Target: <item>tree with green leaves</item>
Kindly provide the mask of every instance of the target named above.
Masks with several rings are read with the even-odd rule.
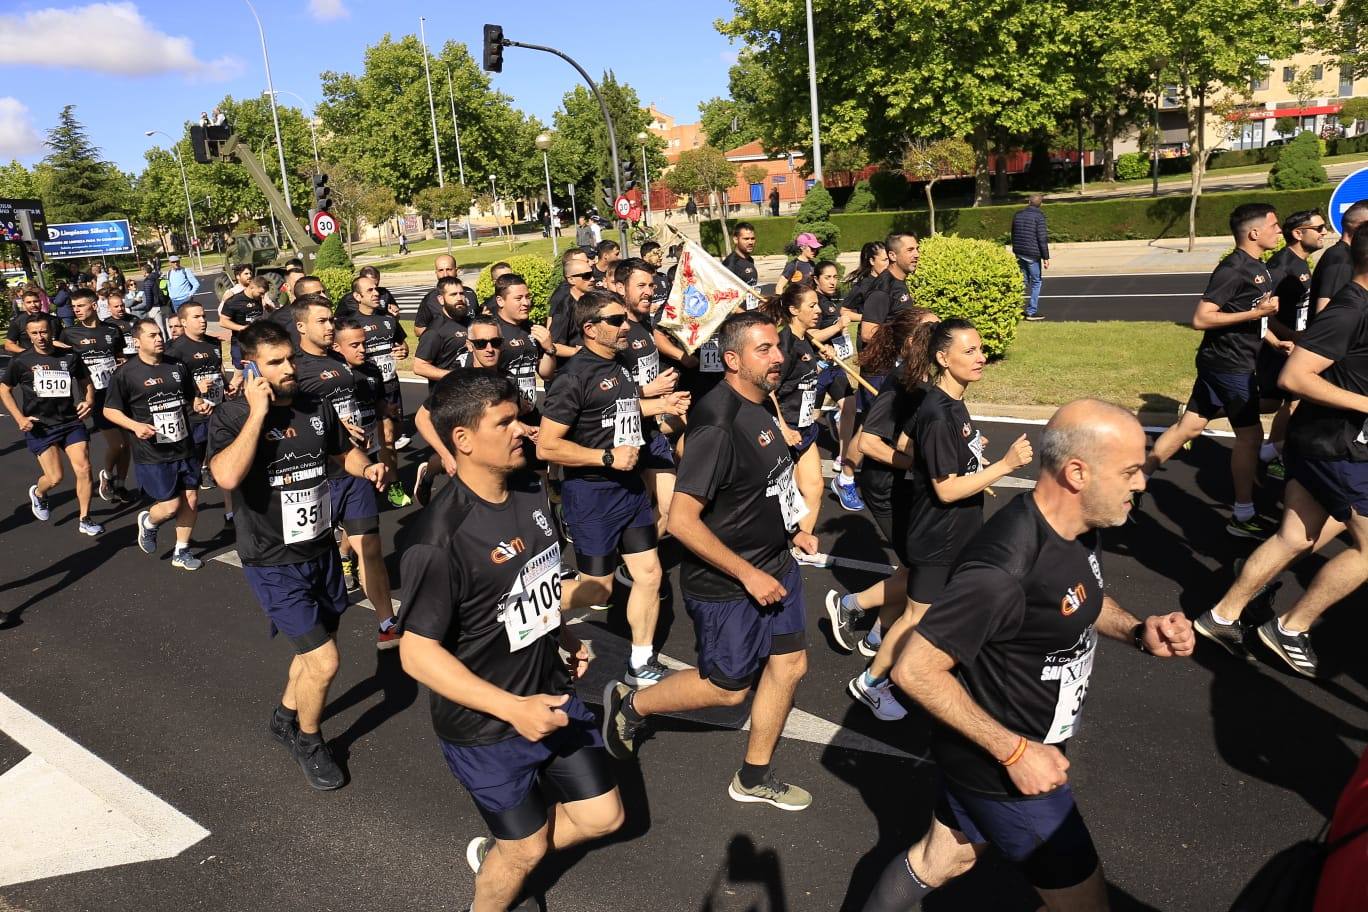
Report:
[[[929,213],[930,234],[934,236],[936,232],[935,212],[933,194],[934,185],[941,179],[962,176],[972,172],[975,162],[975,150],[961,138],[950,137],[928,142],[913,142],[903,155],[902,166],[904,174],[912,180],[925,182],[924,191]]]
[[[17,160],[11,160],[8,165],[0,166],[0,197],[7,198],[34,198],[37,194],[37,182],[33,173]]]
[[[732,149],[758,139],[760,135],[759,130],[750,122],[743,104],[731,98],[714,97],[699,104],[700,127],[708,143],[723,149]]]
[[[821,181],[816,181],[805,197],[796,215],[796,233],[812,233],[823,243],[818,253],[817,260],[836,260],[840,233],[840,228],[829,220],[834,207],[834,200]]]
[[[45,144],[49,151],[43,160],[38,187],[44,203],[45,214],[49,223],[76,222],[128,217],[131,200],[131,185],[127,177],[112,164],[103,160],[74,114],[75,105],[67,105],[61,110],[58,123],[48,134]]]
[[[601,200],[601,188],[612,185],[612,172],[607,130],[599,105],[587,87],[578,85],[563,96],[561,107],[554,114],[555,141],[548,153],[553,179],[575,184],[577,196],[582,200],[593,200],[590,204],[581,203],[581,210]],[[639,132],[647,132],[647,167],[651,175],[660,174],[669,164],[664,154],[665,140],[646,129],[652,120],[649,112],[641,105],[636,91],[628,84],[619,81],[609,70],[597,84],[612,118],[621,162],[630,158],[640,166],[640,148],[635,138]],[[540,175],[540,154],[536,165]]]
[[[1339,124],[1346,129],[1354,128],[1356,134],[1360,131],[1359,124],[1368,120],[1368,97],[1356,97],[1345,100],[1338,115]]]
[[[412,203],[419,213],[429,220],[447,222],[448,228],[446,234],[449,247],[452,221],[466,217],[475,198],[469,189],[458,184],[447,183],[445,187],[428,187],[415,194]]]
[[[1311,189],[1326,183],[1327,176],[1321,161],[1320,140],[1312,133],[1308,131],[1302,133],[1285,146],[1269,173],[1268,186],[1274,190],[1296,190]]]
[[[724,202],[726,191],[737,184],[737,166],[725,157],[725,153],[715,147],[706,144],[697,148],[682,151],[673,168],[661,178],[671,191],[680,195],[694,196],[705,192],[711,200],[713,194],[722,193]],[[725,219],[725,204],[719,210],[724,236],[726,232]]]

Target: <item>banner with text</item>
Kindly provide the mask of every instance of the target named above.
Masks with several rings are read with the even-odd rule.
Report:
[[[41,245],[44,256],[51,259],[65,259],[134,253],[134,248],[128,220],[107,220],[89,222],[54,224],[47,225],[47,236]]]

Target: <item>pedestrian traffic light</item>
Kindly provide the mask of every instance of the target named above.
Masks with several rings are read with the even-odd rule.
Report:
[[[320,211],[329,211],[332,205],[328,183],[328,176],[323,173],[317,173],[312,178],[314,197],[314,207]]]
[[[484,37],[483,54],[483,69],[488,72],[501,73],[503,62],[504,34],[501,25],[485,24],[483,33]]]
[[[628,192],[635,188],[637,184],[636,175],[636,166],[635,161],[629,158],[622,166],[622,179],[623,177],[622,189],[624,193]]]

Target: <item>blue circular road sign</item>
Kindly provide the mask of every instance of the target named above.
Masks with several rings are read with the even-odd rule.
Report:
[[[1336,232],[1342,234],[1342,213],[1356,201],[1368,199],[1368,166],[1352,172],[1339,183],[1333,192],[1329,202],[1329,210],[1326,214]]]

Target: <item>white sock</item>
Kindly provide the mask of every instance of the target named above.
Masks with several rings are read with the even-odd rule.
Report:
[[[1295,637],[1300,635],[1300,632],[1287,629],[1281,622],[1280,618],[1276,623],[1279,633],[1288,637]]]
[[[1233,504],[1233,515],[1235,520],[1241,522],[1249,521],[1254,518],[1255,512],[1254,507],[1252,503],[1241,503],[1237,502]]]
[[[632,645],[629,661],[630,666],[634,668],[639,668],[649,662],[654,653],[652,644],[642,645]]]
[[[1224,626],[1230,626],[1235,624],[1236,620],[1228,620],[1222,617],[1213,610],[1210,613],[1213,620],[1217,623]]]
[[[178,554],[184,551],[188,552],[189,548],[189,544],[187,543],[184,544],[177,542],[174,547],[174,553]]]

